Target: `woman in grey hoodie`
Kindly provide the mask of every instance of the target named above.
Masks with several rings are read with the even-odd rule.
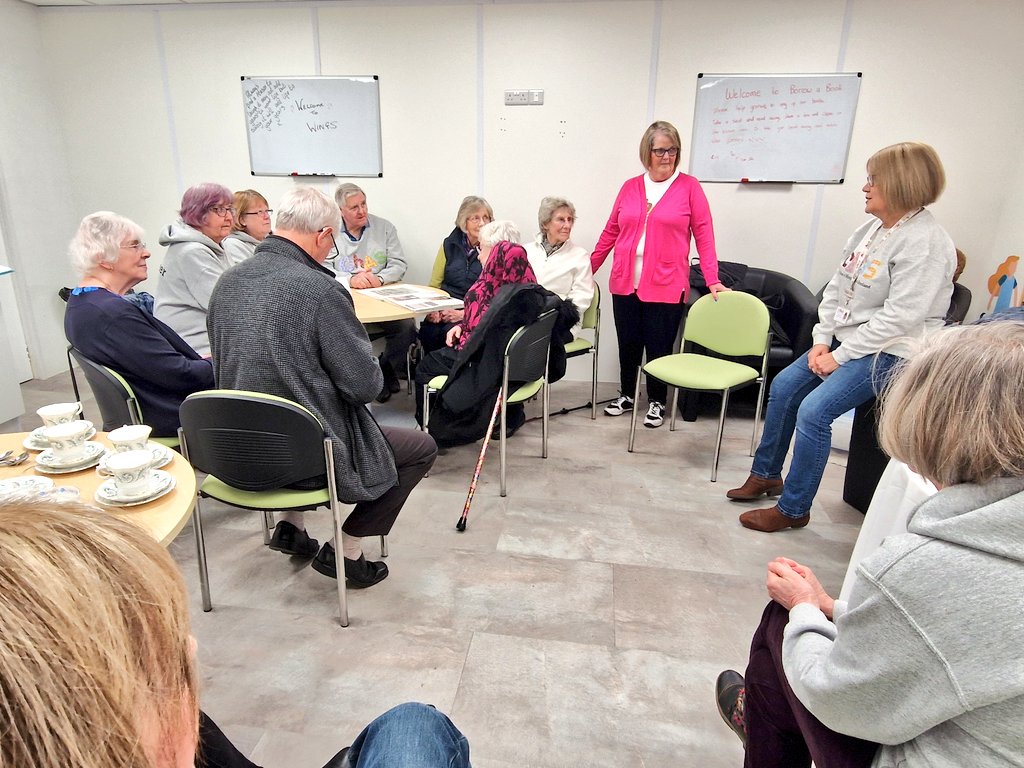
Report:
[[[178,221],[168,226],[159,236],[159,244],[169,247],[160,268],[160,279],[154,313],[156,317],[176,331],[200,356],[209,357],[211,353],[206,324],[207,307],[213,288],[220,276],[232,263],[220,244],[232,230],[234,219],[233,193],[225,187],[211,182],[189,187],[183,195]]]
[[[782,557],[768,564],[767,588],[772,600],[754,637],[745,678],[730,670],[719,676],[717,695],[721,714],[745,743],[747,768],[802,768],[813,762],[819,768],[962,768],[969,765],[999,768],[1024,765],[1024,622],[1019,607],[1024,588],[1024,415],[1020,407],[1024,361],[1024,323],[1009,320],[942,330],[927,340],[925,349],[898,370],[883,396],[879,432],[882,448],[932,481],[941,490],[911,513],[907,535],[890,537],[858,566],[849,604],[830,598],[809,568]]]

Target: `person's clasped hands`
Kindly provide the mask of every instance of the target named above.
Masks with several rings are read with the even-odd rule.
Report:
[[[824,589],[810,568],[784,557],[779,557],[768,563],[766,581],[766,585],[770,598],[788,610],[801,603],[808,603],[818,608],[828,617],[832,617],[834,601]]]

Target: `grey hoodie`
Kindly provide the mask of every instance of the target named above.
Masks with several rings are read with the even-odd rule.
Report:
[[[1003,478],[980,486],[968,484],[949,487],[921,504],[909,519],[908,534],[886,539],[880,548],[860,564],[848,606],[837,603],[834,624],[808,603],[793,607],[785,634],[782,654],[786,674],[799,700],[830,729],[882,744],[873,764],[877,768],[948,768],[1024,766],[1024,614],[1021,609],[1024,592],[1024,478]]]
[[[168,325],[202,356],[207,357],[211,354],[206,322],[206,317],[210,296],[219,277],[232,263],[220,245],[179,219],[160,233],[159,244],[169,247],[160,269],[161,278],[158,286],[154,315]]]

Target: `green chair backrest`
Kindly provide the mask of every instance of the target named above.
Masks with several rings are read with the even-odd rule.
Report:
[[[592,329],[596,327],[598,322],[600,301],[600,288],[595,282],[594,289],[594,293],[592,301],[590,305],[581,318],[581,328],[586,329]]]
[[[428,283],[429,287],[440,289],[444,279],[445,257],[443,243],[439,248],[435,261],[432,267],[430,279]]]
[[[324,428],[315,415],[299,404],[281,397],[261,393],[233,390],[206,390],[189,395],[182,404],[179,413],[190,463],[199,470],[215,476],[225,483],[240,490],[255,492],[273,490],[325,475]]]
[[[683,340],[695,343],[720,354],[728,356],[763,356],[767,348],[770,318],[767,308],[760,299],[750,294],[736,291],[719,292],[717,301],[709,294],[701,297],[689,309],[685,322]]]

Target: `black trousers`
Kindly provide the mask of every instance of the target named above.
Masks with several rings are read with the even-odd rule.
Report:
[[[612,295],[613,313],[618,343],[621,393],[632,398],[635,390],[637,371],[646,352],[648,362],[671,353],[686,309],[681,297],[678,303],[661,303],[641,301],[635,292],[627,296]],[[647,400],[666,404],[667,387],[663,382],[647,376]]]

